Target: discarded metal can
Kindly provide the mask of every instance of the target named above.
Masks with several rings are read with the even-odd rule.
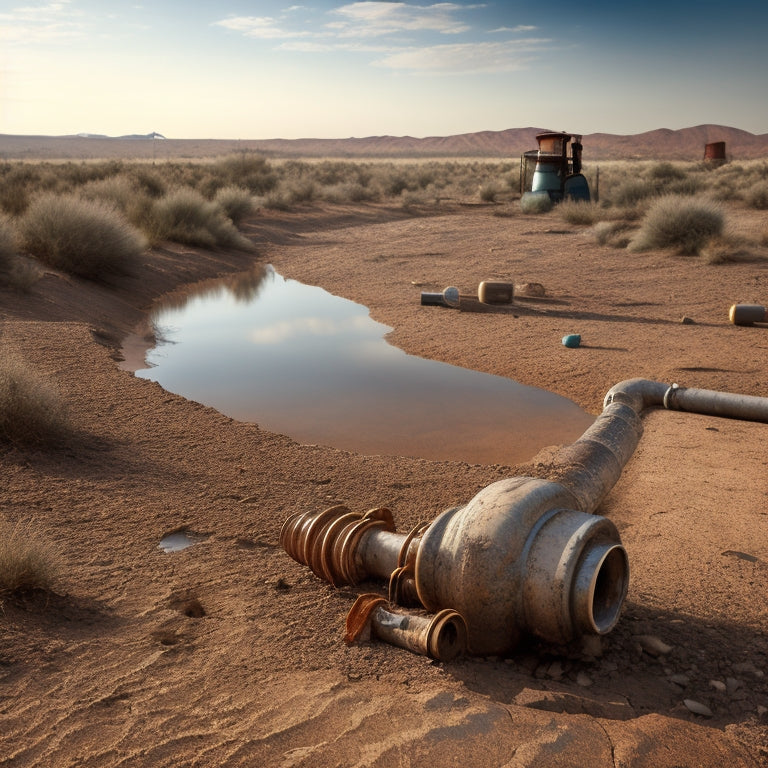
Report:
[[[484,281],[479,284],[478,291],[478,298],[480,302],[488,304],[505,304],[513,302],[514,292],[514,284],[507,282]]]
[[[568,334],[562,338],[562,343],[565,347],[570,348],[578,348],[581,343],[581,335],[577,334]]]
[[[428,305],[441,306],[453,308],[459,307],[460,301],[460,292],[458,288],[453,286],[449,286],[439,293],[429,292],[421,292],[421,305]]]
[[[765,307],[761,305],[751,304],[735,304],[730,307],[729,314],[730,322],[735,325],[744,326],[749,326],[756,322],[768,322],[768,314]]]
[[[421,292],[421,305],[446,306],[442,292],[438,293],[432,292]]]

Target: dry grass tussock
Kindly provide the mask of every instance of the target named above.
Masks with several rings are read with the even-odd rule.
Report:
[[[48,193],[35,198],[18,223],[24,250],[50,266],[87,279],[99,279],[112,274],[130,274],[135,272],[139,258],[147,246],[147,239],[122,216],[112,204],[97,200],[88,200],[72,194],[60,195]]]
[[[724,215],[720,206],[713,201],[705,198],[691,198],[674,195],[667,195],[657,199],[651,206],[642,221],[640,227],[628,243],[628,250],[638,252],[658,248],[673,248],[681,255],[697,255],[711,239],[722,235],[724,227]]]
[[[49,446],[59,443],[68,435],[70,428],[65,406],[55,386],[32,370],[22,361],[5,350],[0,350],[0,441],[23,446]]]
[[[61,550],[52,539],[40,530],[40,526],[31,520],[12,523],[0,519],[0,597],[20,596],[39,590],[51,593],[63,570]]]

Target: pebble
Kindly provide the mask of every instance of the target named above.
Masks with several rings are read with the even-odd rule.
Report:
[[[581,642],[581,651],[584,656],[595,658],[600,658],[602,655],[602,642],[599,635],[583,635]]]
[[[638,635],[633,638],[645,652],[653,656],[665,655],[671,652],[672,647],[655,635]]]
[[[588,675],[583,672],[579,672],[576,678],[576,682],[579,686],[586,687],[590,687],[593,683],[592,679]]]
[[[764,675],[763,671],[754,666],[751,662],[744,662],[738,663],[732,665],[733,672],[740,673],[748,672],[754,675],[755,677],[762,678]]]
[[[738,689],[742,686],[742,682],[740,680],[730,677],[726,678],[726,687],[727,693],[732,697]]]
[[[687,325],[694,324],[695,321],[690,317],[688,316],[683,316],[681,319],[681,323]]]
[[[713,679],[709,681],[709,685],[716,690],[720,692],[726,692],[726,684],[719,680]]]
[[[670,681],[674,683],[683,687],[687,687],[690,681],[687,675],[680,674],[674,674],[669,677]]]
[[[554,680],[560,680],[563,675],[563,667],[561,661],[553,661],[549,666],[547,672],[547,676]]]
[[[710,708],[701,703],[691,699],[684,699],[684,703],[687,709],[693,713],[705,717],[712,717],[713,714]]]

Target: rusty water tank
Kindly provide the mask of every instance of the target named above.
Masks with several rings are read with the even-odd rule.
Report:
[[[704,161],[724,163],[726,160],[726,142],[722,141],[712,142],[706,144],[705,146]]]

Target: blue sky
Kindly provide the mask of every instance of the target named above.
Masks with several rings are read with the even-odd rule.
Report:
[[[583,133],[632,134],[663,127],[675,129],[707,123],[725,124],[756,133],[768,133],[768,2],[697,0],[582,2],[512,0],[508,2],[370,2],[209,0],[136,2],[129,0],[0,0],[0,133],[57,135],[86,132],[116,135],[157,131],[171,138],[213,138],[248,139],[390,135],[432,136],[532,126]]]

